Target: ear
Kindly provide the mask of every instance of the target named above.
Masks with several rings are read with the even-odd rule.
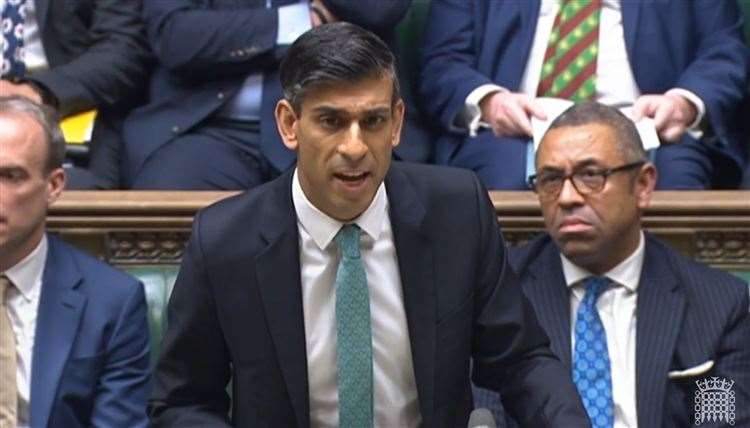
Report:
[[[405,111],[405,105],[403,100],[399,99],[394,106],[393,113],[393,123],[391,139],[391,144],[394,148],[400,144],[401,134],[404,119]]]
[[[656,168],[652,163],[646,163],[640,169],[634,185],[634,192],[638,208],[642,210],[648,207],[654,190],[658,175]]]
[[[296,132],[298,119],[290,102],[285,99],[281,99],[277,104],[275,110],[275,117],[278,131],[282,139],[284,145],[291,150],[296,151],[298,147],[297,130]]]
[[[66,181],[66,175],[63,168],[56,168],[50,173],[47,179],[47,200],[48,206],[51,205],[58,199],[62,192]]]

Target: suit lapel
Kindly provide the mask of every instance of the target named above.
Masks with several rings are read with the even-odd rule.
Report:
[[[545,247],[542,254],[528,269],[531,278],[523,283],[524,290],[535,307],[541,309],[536,311],[539,321],[549,336],[552,350],[560,359],[567,368],[571,368],[570,296],[563,273],[559,254],[550,241]]]
[[[435,361],[436,355],[436,300],[434,278],[433,252],[427,235],[420,229],[426,212],[424,207],[417,197],[415,190],[397,166],[393,165],[385,180],[390,208],[389,212],[392,226],[404,297],[404,303],[409,333],[413,363],[421,414],[425,426],[433,426]]]
[[[31,374],[30,413],[32,426],[44,427],[48,425],[51,410],[62,373],[72,347],[76,339],[76,335],[86,302],[86,297],[75,289],[83,279],[80,272],[69,254],[54,237],[50,236],[47,259],[43,277],[37,319],[33,352]]]
[[[637,322],[636,345],[636,382],[638,425],[646,427],[662,425],[665,391],[669,367],[674,353],[675,344],[681,327],[686,299],[679,289],[677,279],[669,269],[667,262],[667,255],[660,251],[648,237],[645,248],[645,259],[638,290],[636,316]]]
[[[297,221],[291,195],[292,171],[288,171],[285,179],[277,181],[277,188],[273,190],[274,199],[266,214],[259,220],[264,223],[260,229],[267,246],[255,259],[257,280],[270,332],[290,399],[295,412],[298,426],[309,427],[309,404],[305,330],[304,325],[301,286]]]

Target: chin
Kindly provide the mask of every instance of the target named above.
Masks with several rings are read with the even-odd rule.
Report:
[[[601,252],[592,242],[579,240],[568,240],[562,242],[558,241],[558,247],[562,253],[571,261],[580,266],[587,264],[597,257]]]

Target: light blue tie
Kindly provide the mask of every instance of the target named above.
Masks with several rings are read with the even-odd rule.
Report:
[[[360,256],[359,244],[361,231],[357,225],[344,225],[334,239],[341,253],[341,259],[338,266],[335,283],[336,300],[337,348],[337,373],[339,404],[339,426],[343,428],[364,428],[373,426],[373,389],[372,340],[369,301],[369,295],[363,262]]]
[[[583,299],[578,309],[575,327],[575,347],[573,359],[573,380],[576,385],[592,424],[592,428],[612,428],[614,421],[614,409],[612,395],[611,369],[607,343],[606,333],[596,307],[596,302],[598,298],[611,282],[605,277],[591,277],[583,281],[586,291]]]

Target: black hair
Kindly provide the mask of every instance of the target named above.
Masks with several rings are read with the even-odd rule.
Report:
[[[353,24],[344,22],[336,22],[315,27],[299,37],[288,50],[280,65],[280,78],[284,96],[298,114],[301,110],[301,104],[307,90],[317,85],[334,82],[354,82],[367,78],[391,77],[393,84],[393,104],[400,98],[400,93],[394,55],[386,44],[373,33]]]
[[[591,124],[600,124],[608,127],[614,131],[617,142],[617,148],[624,157],[626,162],[647,161],[647,156],[642,144],[640,136],[632,120],[628,118],[617,109],[597,102],[587,101],[574,104],[554,120],[548,130],[565,127],[581,126]]]

